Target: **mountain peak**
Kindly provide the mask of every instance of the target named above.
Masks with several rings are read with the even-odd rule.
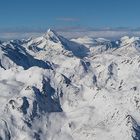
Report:
[[[57,34],[56,31],[52,30],[54,29],[49,28],[47,31],[47,34]]]
[[[52,41],[56,43],[59,43],[60,41],[59,36],[54,30],[50,29],[49,28],[47,32],[43,37]]]

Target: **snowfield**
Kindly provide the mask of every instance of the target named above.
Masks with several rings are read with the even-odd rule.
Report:
[[[13,40],[0,43],[0,116],[0,140],[140,140],[140,37],[123,37],[116,41],[112,41],[102,38],[94,39],[87,37],[69,40],[57,34],[56,32],[49,29],[45,35],[37,38],[31,38],[27,40]]]

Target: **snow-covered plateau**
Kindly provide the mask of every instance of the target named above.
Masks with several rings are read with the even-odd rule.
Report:
[[[21,40],[15,40],[0,42],[0,140],[140,140],[140,37],[128,37],[126,36],[114,41],[101,38],[94,39],[87,37],[83,37],[76,39],[67,39],[59,35],[55,31],[49,30],[47,33],[40,37]]]

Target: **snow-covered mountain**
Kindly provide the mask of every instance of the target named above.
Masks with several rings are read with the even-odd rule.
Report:
[[[47,33],[41,37],[24,40],[13,40],[0,43],[0,87],[1,91],[0,96],[0,140],[103,140],[140,140],[140,37],[123,37],[118,40],[114,41],[107,40],[102,38],[94,39],[87,37],[69,40],[59,35],[54,31],[49,29]]]

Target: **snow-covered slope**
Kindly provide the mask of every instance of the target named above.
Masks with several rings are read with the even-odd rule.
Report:
[[[0,96],[0,140],[103,140],[140,140],[140,58],[140,54],[139,50],[140,40],[138,37],[123,37],[119,40],[113,41],[107,40],[102,38],[94,39],[86,37],[82,38],[69,40],[59,35],[54,30],[49,30],[46,34],[37,38],[25,40],[13,40],[6,42],[0,43],[0,87],[1,91]]]

